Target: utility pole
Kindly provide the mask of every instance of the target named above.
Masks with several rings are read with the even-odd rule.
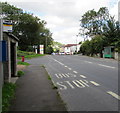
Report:
[[[78,46],[77,42],[78,44],[77,39],[78,35],[76,35],[76,55],[77,53],[77,44]]]
[[[4,62],[0,61],[0,99],[1,97],[0,102],[0,112],[2,112],[2,93],[3,79],[3,63]],[[2,12],[2,4],[0,2],[0,43],[3,39],[3,25]],[[2,53],[2,47],[0,49],[1,53]],[[1,56],[2,58],[2,54],[1,54],[0,54]],[[1,42],[1,44],[2,44],[2,43]]]
[[[46,38],[45,44],[46,46],[46,50],[45,50],[47,54],[47,36]]]

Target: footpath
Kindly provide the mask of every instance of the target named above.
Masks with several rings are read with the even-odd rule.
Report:
[[[17,85],[16,93],[15,98],[12,102],[12,105],[10,109],[10,113],[12,113],[16,111],[66,111],[66,113],[67,113],[66,108],[64,102],[63,102],[58,94],[56,89],[53,89],[52,83],[51,80],[48,79],[48,74],[45,69],[44,67],[37,66],[33,65],[29,65],[25,70],[24,69],[25,75],[19,78],[16,83]]]

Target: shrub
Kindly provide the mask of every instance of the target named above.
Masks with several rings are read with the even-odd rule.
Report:
[[[8,110],[9,112],[10,102],[15,96],[15,93],[16,85],[12,83],[6,83],[3,85],[2,92],[2,113],[6,113]]]
[[[17,73],[18,77],[20,77],[24,75],[24,72],[22,71],[18,71]]]

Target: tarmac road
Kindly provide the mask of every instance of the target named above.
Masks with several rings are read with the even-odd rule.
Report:
[[[34,65],[45,65],[46,69],[54,82],[58,88],[60,94],[62,98],[67,105],[68,111],[118,111],[119,107],[118,107],[120,98],[118,88],[118,62],[114,60],[106,59],[93,58],[91,57],[72,55],[51,55],[40,58],[36,58],[31,60],[26,61]]]

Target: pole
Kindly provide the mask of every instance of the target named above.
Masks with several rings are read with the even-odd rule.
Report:
[[[77,53],[77,39],[78,35],[76,35],[76,55]]]
[[[47,52],[47,36],[46,38],[46,54]]]
[[[4,62],[0,61],[0,99],[1,97],[0,102],[0,112],[2,112],[2,93],[3,79],[3,63]],[[4,40],[3,39],[3,27],[1,26],[3,26],[2,13],[2,4],[0,2],[0,41]],[[1,55],[2,58],[2,54],[1,54],[0,55]],[[2,53],[2,52],[1,50],[1,53]],[[2,50],[2,47],[1,49]]]

